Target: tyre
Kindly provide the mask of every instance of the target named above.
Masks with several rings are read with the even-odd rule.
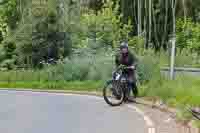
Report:
[[[106,103],[112,106],[118,106],[122,104],[125,96],[125,92],[124,94],[123,89],[120,83],[121,82],[115,81],[108,81],[104,88],[103,89],[103,96]]]

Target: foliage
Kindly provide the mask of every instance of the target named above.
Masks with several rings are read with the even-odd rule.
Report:
[[[94,55],[92,50],[83,49],[84,52],[78,53],[77,54],[72,56],[71,59],[66,58],[64,61],[60,60],[56,66],[52,65],[46,65],[44,69],[36,71],[19,71],[15,78],[11,73],[13,72],[4,72],[4,73],[0,79],[1,80],[7,80],[7,75],[13,82],[18,81],[36,81],[40,80],[45,81],[84,81],[88,80],[95,81],[105,81],[111,78],[111,76],[114,66],[114,56],[112,56],[116,54],[112,51],[108,51],[102,50],[101,52],[97,53]],[[138,80],[139,80],[141,84],[149,82],[156,75],[158,76],[160,74],[159,70],[156,65],[156,62],[150,61],[152,60],[148,57],[140,57],[140,62],[137,69],[138,76]],[[10,78],[10,73],[13,76],[11,77]]]
[[[135,37],[130,37],[128,43],[129,43],[129,47],[130,49],[135,51],[137,54],[142,55],[143,55],[143,54],[145,50],[144,45],[145,47],[145,41],[143,37],[139,37],[137,36]]]
[[[199,54],[200,48],[200,24],[198,23],[193,23],[191,19],[187,19],[187,21],[185,21],[182,19],[178,19],[177,22],[176,26],[177,26],[176,32],[177,40],[178,47],[182,50],[181,51],[185,48],[185,49],[189,49],[194,52]]]
[[[155,50],[160,51],[162,48],[166,50],[170,47],[168,42],[170,38],[168,37],[172,34],[173,30],[173,21],[172,17],[173,17],[172,11],[173,9],[172,7],[174,0],[153,0],[150,2],[147,0],[134,1],[126,0],[120,0],[120,11],[123,15],[123,22],[127,22],[128,18],[129,20],[130,18],[133,25],[133,32],[132,30],[133,35],[138,35],[143,36],[145,40],[145,44],[146,48],[152,47],[149,45],[153,44],[154,51]],[[200,4],[199,0],[176,0],[176,18],[191,18],[192,22],[196,23],[200,20],[198,16],[199,16],[200,10],[199,6]],[[139,32],[140,29],[140,34]]]
[[[1,30],[0,33],[0,45],[3,40],[3,34]]]
[[[16,44],[13,42],[4,42],[4,47],[5,55],[6,57],[4,58],[11,59],[12,59],[15,53],[16,48]]]
[[[116,47],[119,43],[121,41],[124,39],[128,40],[130,31],[132,27],[130,22],[127,24],[123,24],[121,21],[122,16],[118,14],[119,6],[120,5],[114,5],[114,3],[110,1],[106,2],[101,10],[96,13],[92,11],[91,11],[88,13],[82,15],[81,20],[80,26],[81,28],[82,26],[80,35],[81,41],[81,46],[88,45],[86,44],[90,45],[90,44],[95,48],[108,46],[112,47]]]
[[[193,28],[192,31],[192,35],[191,39],[188,40],[188,43],[191,50],[198,53],[199,56],[200,54],[200,24],[196,24]]]
[[[2,46],[0,46],[0,62],[2,62],[5,58],[5,54],[4,50]]]
[[[159,81],[156,75],[154,75],[154,77],[151,81],[146,84],[142,86],[141,93],[139,93],[143,96],[151,97],[156,98],[161,100],[166,104],[174,108],[177,108],[177,118],[180,120],[187,120],[191,119],[191,115],[187,110],[186,112],[186,108],[188,105],[192,107],[199,107],[200,105],[199,99],[200,97],[199,93],[200,79],[197,77],[191,77],[187,75],[178,75],[178,76],[175,80],[171,80],[167,79],[164,77],[159,78]]]
[[[188,39],[192,37],[191,34],[192,24],[193,26],[191,19],[187,19],[186,21],[183,19],[179,18],[178,20],[177,18],[176,27],[176,33],[177,41],[176,39],[177,43],[177,46],[181,49],[188,48],[187,41]]]
[[[15,42],[16,44],[16,51],[15,51],[18,57],[17,58],[17,65],[19,65],[22,67],[28,66],[32,66],[36,67],[41,61],[45,61],[46,63],[49,59],[53,59],[56,60],[63,57],[68,56],[70,55],[71,49],[70,38],[67,31],[63,30],[61,25],[59,22],[58,11],[53,7],[48,7],[49,9],[47,13],[48,14],[42,14],[45,16],[40,16],[38,19],[38,16],[34,16],[29,10],[25,10],[27,6],[23,11],[23,20],[21,20],[15,32],[7,37],[6,40],[11,40]]]
[[[6,23],[11,30],[15,29],[17,26],[18,21],[19,23],[20,18],[20,14],[18,10],[17,9],[17,0],[6,0],[6,2],[4,2],[3,7],[0,12],[1,12],[0,14],[0,18],[2,19],[4,23]]]
[[[32,36],[32,41],[33,63],[34,66],[37,65],[43,60],[47,61],[47,60],[51,58],[55,59],[55,60],[59,58],[59,46],[61,46],[58,41],[60,41],[64,39],[59,40],[61,36],[63,38],[59,33],[57,25],[55,24],[56,22],[56,15],[53,13],[49,13],[49,16],[43,21],[39,22],[36,26],[36,31]]]
[[[156,77],[159,78],[161,76],[160,73],[159,64],[156,62],[159,60],[152,60],[152,58],[147,56],[143,56],[145,57],[140,58],[140,61],[137,69],[138,79],[140,82],[141,83],[147,83],[149,82]]]
[[[10,70],[14,68],[16,64],[16,44],[13,42],[9,42],[5,41],[3,44],[3,46],[4,47],[0,48],[1,53],[0,56],[0,67],[5,68],[8,70]]]
[[[15,60],[13,59],[7,59],[3,61],[0,65],[1,68],[5,68],[7,70],[11,70],[15,68]]]
[[[8,31],[8,26],[6,22],[4,20],[3,11],[4,10],[0,9],[0,45],[6,35]]]

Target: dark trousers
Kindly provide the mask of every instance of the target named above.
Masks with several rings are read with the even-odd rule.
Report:
[[[135,82],[129,82],[128,89],[128,95],[130,95],[132,89],[132,93],[133,93],[135,97],[138,96],[138,90],[137,86]]]
[[[128,95],[130,95],[131,89],[135,97],[138,96],[138,88],[136,82],[136,75],[135,71],[128,71],[124,73],[127,75],[129,83],[128,86],[129,90],[128,91]]]

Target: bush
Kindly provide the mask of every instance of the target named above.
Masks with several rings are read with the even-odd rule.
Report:
[[[186,22],[182,19],[178,19],[176,25],[176,32],[178,48],[180,48],[180,53],[185,48],[193,52],[196,52],[199,56],[200,54],[200,42],[199,44],[200,40],[200,23],[195,23],[191,21],[193,20],[189,18],[188,17]]]
[[[63,60],[65,61],[59,61],[57,65],[48,65],[44,67],[45,68],[41,70],[27,71],[19,71],[18,77],[16,77],[16,80],[20,79],[21,80],[28,80],[39,81],[37,80],[44,81],[84,81],[88,80],[95,81],[105,81],[111,78],[113,69],[115,67],[114,60],[114,52],[112,51],[108,51],[106,52],[105,50],[98,52],[94,54],[93,51],[87,50],[88,49],[83,49],[84,52],[78,51],[82,53],[73,54],[75,55],[70,58],[71,59],[67,58]],[[139,81],[143,84],[148,82],[152,79],[158,78],[160,76],[159,69],[155,62],[151,61],[148,57],[142,57],[138,66],[137,72]]]
[[[52,73],[54,73],[58,76],[54,76],[54,80],[57,80],[56,77],[59,78],[63,77],[63,80],[70,81],[74,81],[79,80],[77,81],[90,80],[96,80],[94,81],[101,80],[105,80],[109,78],[110,78],[110,76],[112,68],[112,58],[106,56],[101,54],[97,54],[95,55],[87,53],[83,54],[83,53],[80,55],[75,55],[70,59],[66,58],[64,61],[64,62],[59,63],[57,66],[50,68],[49,72]],[[81,55],[81,59],[80,57]]]
[[[7,70],[11,70],[15,68],[15,60],[13,59],[6,59],[8,60],[4,60],[1,64],[0,67],[2,68],[6,68]]]
[[[158,60],[153,59],[152,57],[144,56],[140,58],[139,63],[137,69],[138,80],[142,83],[146,83],[154,79],[157,79],[161,77],[159,65],[157,62]]]
[[[71,53],[71,39],[68,33],[66,32],[60,32],[62,31],[58,28],[62,28],[61,27],[58,22],[59,22],[55,13],[50,11],[46,19],[40,22],[38,22],[35,28],[36,28],[36,32],[32,35],[31,50],[32,59],[34,67],[36,67],[41,63],[39,62],[43,61],[47,62],[50,58],[51,59],[57,60],[70,55]]]
[[[5,58],[5,53],[3,49],[4,48],[0,46],[0,64]]]
[[[199,88],[200,84],[200,80],[197,78],[181,75],[174,80],[164,79],[166,78],[162,77],[158,80],[159,79],[155,80],[154,77],[150,82],[146,84],[143,90],[142,95],[153,97],[158,97],[165,102],[177,107],[177,106],[184,105],[188,105],[200,107],[199,97],[200,98],[200,92]],[[145,94],[144,92],[145,90]]]
[[[15,42],[10,41],[6,41],[5,43],[4,41],[4,47],[5,55],[7,59],[12,59],[15,54],[16,46]]]
[[[2,42],[4,38],[3,39],[3,34],[1,30],[0,31],[0,45],[1,43]]]

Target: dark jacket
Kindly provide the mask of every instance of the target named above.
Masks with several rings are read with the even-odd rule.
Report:
[[[133,54],[129,51],[127,55],[123,56],[121,53],[117,54],[115,58],[115,62],[116,66],[118,66],[122,64],[123,65],[128,66],[137,65],[138,60],[134,54]]]
[[[136,67],[138,60],[134,54],[133,54],[129,51],[127,55],[125,56],[124,56],[120,53],[116,55],[115,60],[116,67],[118,67],[120,65],[130,66],[134,65]],[[123,72],[128,75],[130,83],[131,82],[136,82],[136,74],[134,70],[130,69],[127,70]]]

